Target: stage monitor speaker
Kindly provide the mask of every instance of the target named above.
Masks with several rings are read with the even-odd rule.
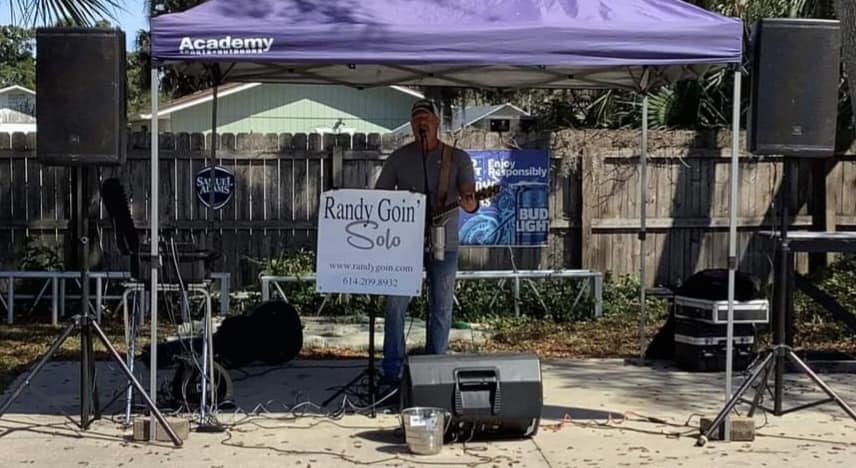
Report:
[[[126,152],[126,68],[125,35],[121,30],[88,28],[39,28],[36,35],[37,49],[36,69],[37,157],[45,165],[67,166],[88,165],[115,165],[124,163]]]
[[[807,19],[761,19],[754,24],[752,37],[751,102],[748,126],[748,150],[754,154],[811,157],[833,156],[835,148],[835,140],[840,69],[840,30],[838,21]]]
[[[520,354],[468,355],[426,355],[410,357],[405,367],[401,390],[401,408],[420,407],[442,407],[452,415],[446,434],[450,439],[466,439],[470,437],[529,437],[536,434],[540,420],[543,403],[543,392],[540,362],[536,354]]]

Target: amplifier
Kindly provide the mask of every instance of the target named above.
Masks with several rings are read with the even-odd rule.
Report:
[[[401,408],[418,407],[435,407],[445,409],[451,416],[446,436],[451,439],[467,439],[471,437],[529,437],[536,434],[540,420],[543,403],[543,390],[539,358],[534,353],[478,355],[469,354],[447,355],[427,355],[410,357],[405,367],[401,388]]]
[[[712,324],[696,320],[676,317],[675,322],[674,351],[675,363],[680,369],[691,371],[725,371],[725,366],[727,335],[726,324]],[[753,324],[735,324],[733,328],[733,349],[732,364],[734,370],[744,370],[754,358],[755,329]]]
[[[696,320],[712,324],[727,324],[728,301],[716,301],[680,296],[674,296],[675,317]],[[767,300],[752,300],[750,301],[734,301],[733,323],[767,323],[769,319],[769,306]]]

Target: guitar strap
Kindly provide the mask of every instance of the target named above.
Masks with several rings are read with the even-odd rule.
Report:
[[[439,175],[437,191],[439,204],[440,207],[444,207],[447,203],[446,199],[449,186],[452,162],[453,147],[444,143]]]

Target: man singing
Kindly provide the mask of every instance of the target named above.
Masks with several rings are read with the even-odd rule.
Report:
[[[470,214],[479,208],[474,195],[475,187],[473,165],[468,153],[439,141],[438,134],[440,120],[433,102],[421,99],[412,105],[410,122],[415,141],[394,151],[386,161],[375,185],[375,189],[408,190],[428,194],[427,213],[435,212],[455,202]],[[429,309],[425,350],[427,354],[445,354],[450,330],[457,263],[458,231],[458,215],[456,208],[440,216],[428,216],[426,223],[429,233],[436,230],[430,228],[440,223],[445,227],[443,239],[426,239],[426,252],[424,261],[428,280],[427,287]],[[411,298],[407,296],[388,296],[386,300],[383,359],[383,383],[397,387],[406,350],[404,331],[406,309]]]

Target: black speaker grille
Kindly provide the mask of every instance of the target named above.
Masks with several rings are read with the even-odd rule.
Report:
[[[126,128],[125,78],[126,62],[124,33],[119,30],[84,28],[39,28],[37,32],[37,53],[36,68],[37,156],[44,165],[93,165],[120,164],[124,162],[126,150]]]
[[[840,61],[840,30],[838,21],[795,19],[763,19],[754,24],[752,42],[752,79],[748,143],[749,149],[752,153],[793,156],[830,156],[834,153]]]

